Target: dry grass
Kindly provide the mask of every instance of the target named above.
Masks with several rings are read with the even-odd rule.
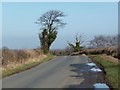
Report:
[[[42,57],[44,55],[41,50],[15,50],[3,49],[2,52],[3,59],[2,60],[2,65],[5,66],[17,63],[24,63],[29,61],[29,59],[35,59],[39,57]]]
[[[46,55],[41,55],[41,56],[34,58],[30,58],[27,60],[21,63],[17,62],[12,62],[8,64],[3,66],[2,69],[2,71],[10,69],[13,69],[20,66],[24,64],[28,64],[34,62],[38,62],[42,60],[48,56]]]
[[[118,59],[113,57],[109,55],[110,56],[106,55],[101,55],[101,59],[102,58],[105,60],[107,60],[114,63],[119,63]]]
[[[2,63],[2,67],[0,67],[0,69],[2,72],[2,77],[4,77],[20,72],[31,68],[36,66],[37,65],[38,65],[43,62],[50,60],[52,57],[53,59],[53,56],[49,54],[46,55],[44,54],[43,53],[40,49],[35,49],[19,50],[11,50],[6,48],[2,50],[2,58],[3,56]]]
[[[46,55],[44,55],[41,50],[36,50],[38,49],[34,50],[33,49],[29,50],[15,50],[3,49],[2,51],[2,55],[3,59],[1,59],[2,61],[2,67],[0,67],[0,70],[4,71],[7,70],[7,71],[10,70],[15,69],[15,68],[20,66],[23,65],[35,62],[39,62],[48,56]]]
[[[80,52],[80,53],[91,54],[103,54],[110,55],[116,58],[118,57],[118,53],[117,49],[119,48],[112,46],[114,47],[104,48],[100,48],[90,49],[86,49]]]
[[[29,69],[36,66],[37,65],[38,65],[43,62],[47,61],[53,58],[53,56],[49,54],[46,54],[48,55],[43,54],[42,50],[38,49],[30,49],[24,50],[26,49],[22,50],[12,50],[5,48],[2,50],[2,55],[3,59],[1,59],[2,63],[2,67],[0,67],[0,71],[2,71],[2,77],[5,77],[19,72],[23,71],[27,69]]]

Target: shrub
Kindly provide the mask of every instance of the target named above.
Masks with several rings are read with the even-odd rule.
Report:
[[[5,65],[6,65],[10,62],[14,60],[14,52],[6,48],[5,47],[2,51],[2,57],[3,55],[2,64]]]
[[[15,51],[16,53],[16,57],[18,62],[22,62],[27,59],[29,58],[29,53],[24,52],[26,51],[20,50]]]
[[[105,54],[110,55],[114,57],[118,58],[118,52],[117,47],[110,47],[108,48],[102,48],[90,49],[86,49],[80,52],[80,53],[91,54]]]
[[[37,49],[35,50],[11,50],[7,48],[3,48],[2,51],[2,57],[3,57],[2,61],[2,65],[7,65],[14,62],[17,63],[21,63],[29,59],[30,58],[35,58],[40,56],[41,54],[42,56],[42,51]]]

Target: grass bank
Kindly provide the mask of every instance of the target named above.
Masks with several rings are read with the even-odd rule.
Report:
[[[92,61],[98,63],[103,66],[104,69],[106,73],[105,76],[105,78],[107,82],[112,88],[114,90],[116,90],[118,87],[118,81],[119,83],[118,74],[118,69],[120,69],[120,68],[119,64],[111,61],[107,60],[100,55],[92,55],[88,56],[90,57]]]
[[[26,64],[23,64],[15,68],[11,69],[7,68],[7,69],[2,70],[2,77],[6,77],[16,73],[18,73],[22,71],[27,70],[36,66],[40,64],[41,63],[48,61],[54,58],[55,56],[48,54],[47,57],[41,60],[37,60]]]

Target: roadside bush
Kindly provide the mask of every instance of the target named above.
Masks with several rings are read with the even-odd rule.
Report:
[[[4,66],[9,64],[12,63],[22,63],[29,59],[30,58],[36,58],[40,56],[41,55],[43,55],[42,51],[37,49],[31,50],[33,49],[29,50],[11,50],[7,48],[3,48],[2,51],[2,57],[3,57],[2,61],[2,65],[4,65]]]
[[[118,50],[117,49],[119,48],[115,47],[110,47],[108,48],[100,48],[90,49],[86,49],[80,52],[80,53],[89,54],[105,54],[110,55],[116,58],[118,58]]]
[[[22,62],[29,58],[29,53],[26,52],[22,50],[17,50],[16,52],[15,50],[17,61],[18,62]]]
[[[14,57],[14,52],[6,48],[5,47],[2,51],[2,58],[3,56],[2,63],[3,65],[7,65],[8,63],[12,61],[13,63]]]

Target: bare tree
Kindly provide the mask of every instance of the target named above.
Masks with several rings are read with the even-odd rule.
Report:
[[[97,48],[108,47],[112,46],[116,46],[117,45],[118,37],[116,36],[110,36],[98,35],[100,36],[95,36],[93,40],[90,41],[90,47]]]
[[[36,23],[41,25],[41,30],[43,31],[39,34],[40,44],[41,42],[41,47],[46,54],[48,52],[51,45],[54,41],[56,39],[58,31],[57,33],[57,30],[61,27],[62,27],[67,23],[63,23],[63,22],[60,18],[65,16],[63,12],[61,11],[53,10],[51,10],[45,13],[38,19]]]

